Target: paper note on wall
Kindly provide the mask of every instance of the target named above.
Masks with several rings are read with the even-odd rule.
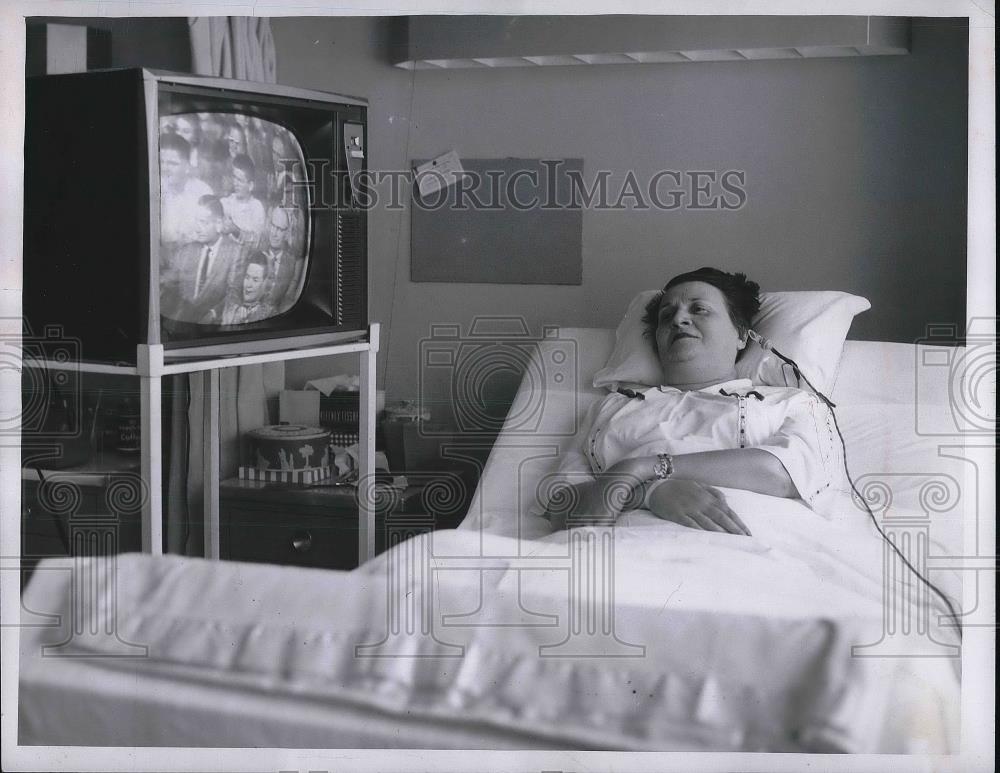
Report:
[[[421,197],[425,198],[455,183],[464,171],[456,151],[453,150],[416,167],[416,183]]]

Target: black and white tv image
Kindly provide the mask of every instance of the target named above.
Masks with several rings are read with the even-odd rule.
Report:
[[[160,117],[159,152],[160,182],[160,314],[175,321],[230,326],[266,320],[290,310],[299,298],[308,269],[309,203],[304,154],[295,135],[280,124],[247,115],[203,112]]]
[[[276,85],[130,68],[28,78],[26,86],[24,315],[34,328],[58,326],[66,337],[80,340],[83,360],[134,365],[139,344],[163,345],[165,359],[231,355],[363,335],[368,326],[367,271],[367,213],[352,197],[351,175],[366,171],[367,109],[364,99]]]

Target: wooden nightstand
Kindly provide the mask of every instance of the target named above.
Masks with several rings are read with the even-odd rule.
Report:
[[[347,487],[317,486],[309,487],[235,479],[224,480],[220,485],[220,557],[225,560],[282,564],[318,568],[349,570],[358,566],[358,531],[359,511],[354,488]],[[376,513],[376,553],[385,549],[387,515],[420,511],[423,486],[411,486],[401,492],[387,493],[377,498],[380,505]]]

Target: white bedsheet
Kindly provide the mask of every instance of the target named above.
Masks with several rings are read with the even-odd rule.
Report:
[[[519,738],[522,745],[625,749],[948,751],[957,743],[958,688],[952,659],[851,658],[851,646],[877,643],[882,631],[880,546],[858,521],[826,521],[796,502],[729,490],[729,498],[755,535],[751,539],[674,527],[642,512],[629,513],[613,532],[613,605],[600,604],[603,566],[598,551],[574,565],[568,558],[568,536],[597,551],[611,530],[588,529],[527,540],[463,530],[438,532],[403,545],[350,574],[134,555],[118,557],[118,582],[87,599],[100,619],[118,618],[117,636],[67,637],[66,629],[37,629],[22,640],[22,742],[79,743],[78,731],[52,722],[53,687],[38,646],[71,638],[63,652],[101,656],[122,652],[122,641],[148,646],[148,658],[105,658],[90,667],[92,680],[124,676],[116,716],[144,717],[141,703],[170,704],[172,693],[200,692],[214,704],[254,694],[298,707],[299,723],[278,722],[260,735],[276,745],[298,745],[315,736],[315,714],[351,708],[398,724],[403,738],[415,718],[431,727],[460,726],[457,745],[471,743],[479,727],[500,746]],[[126,722],[94,729],[111,735],[88,743],[143,743],[203,744],[207,733],[221,745],[239,745],[247,732],[224,713],[217,724]],[[24,602],[36,612],[54,612],[53,602],[66,604],[66,576],[41,569]],[[570,592],[571,578],[583,566],[596,583]],[[395,628],[374,657],[360,656],[355,645],[380,642]],[[495,555],[490,572],[470,568],[481,555]],[[432,572],[422,571],[420,555],[429,555]],[[343,745],[355,745],[335,731],[329,737]],[[613,636],[599,635],[609,631],[608,611],[613,609]],[[311,704],[313,724],[300,716]],[[583,597],[595,603],[569,608]]]

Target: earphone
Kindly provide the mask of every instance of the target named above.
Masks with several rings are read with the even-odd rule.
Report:
[[[950,616],[955,622],[960,640],[962,637],[962,627],[958,616],[951,602],[939,588],[917,570],[888,537],[881,527],[868,503],[858,490],[848,469],[846,443],[837,419],[834,403],[811,383],[801,370],[795,361],[783,354],[775,348],[772,342],[753,330],[748,330],[748,338],[756,343],[765,351],[773,354],[791,367],[800,383],[804,382],[815,395],[828,407],[842,447],[844,471],[853,493],[863,505],[873,524],[885,543],[889,545],[911,572],[943,601]]]
[[[748,338],[758,344],[763,349],[769,352],[772,348],[771,342],[752,329],[748,329],[747,334]]]

